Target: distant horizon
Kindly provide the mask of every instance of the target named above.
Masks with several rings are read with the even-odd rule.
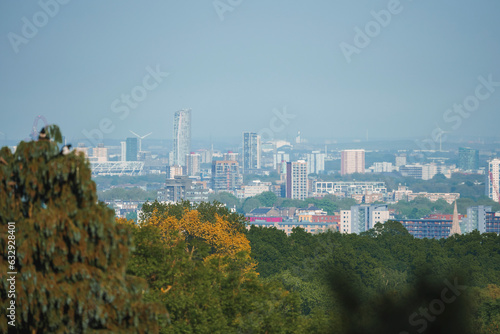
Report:
[[[335,140],[326,138],[304,138],[309,141],[298,144],[291,140],[287,140],[283,138],[276,138],[275,140],[289,141],[292,147],[304,149],[308,146],[313,146],[317,149],[322,149],[326,145],[330,150],[337,146],[343,147],[339,149],[362,149],[368,146],[367,150],[396,150],[401,149],[417,151],[439,151],[439,143],[435,143],[435,149],[426,149],[426,147],[420,147],[416,142],[421,142],[427,137],[414,137],[412,138],[379,138],[359,140],[352,138],[336,138]],[[242,143],[242,138],[236,137],[213,137],[212,140],[198,137],[192,137],[192,150],[209,149],[212,143],[215,149],[220,150],[222,146],[227,149],[238,150]],[[500,143],[500,136],[496,137],[484,138],[478,138],[482,141],[475,140],[462,138],[457,138],[451,137],[442,142],[442,146],[443,152],[446,152],[450,146],[455,150],[459,147],[486,148],[493,149],[495,145]],[[153,136],[143,140],[143,146],[146,147],[160,143],[164,143],[163,146],[170,150],[173,143],[173,138],[156,138]],[[120,143],[128,138],[135,138],[132,134],[131,136],[123,138],[106,138],[102,142],[106,146],[119,147]],[[80,143],[84,143],[86,147],[95,147],[88,142],[85,138],[70,138],[66,136],[66,142],[74,147]],[[15,146],[22,141],[0,139],[0,146]],[[385,146],[395,144],[389,148]],[[384,147],[376,147],[380,145]]]
[[[43,115],[49,124],[58,124],[67,136],[76,140],[87,135],[99,138],[126,138],[131,130],[140,134],[152,132],[159,140],[172,137],[174,112],[186,108],[192,109],[192,138],[234,138],[248,130],[276,137],[292,137],[299,129],[304,137],[316,142],[315,136],[332,140],[359,139],[394,139],[426,137],[428,146],[436,143],[441,131],[448,136],[497,137],[500,120],[500,30],[500,2],[491,0],[474,3],[462,1],[425,2],[384,0],[347,2],[320,1],[314,4],[281,0],[245,2],[221,12],[211,3],[163,2],[141,3],[131,1],[109,2],[91,0],[84,2],[55,2],[55,8],[45,6],[43,1],[0,3],[0,102],[0,139],[21,140],[29,136],[33,122],[38,115]]]

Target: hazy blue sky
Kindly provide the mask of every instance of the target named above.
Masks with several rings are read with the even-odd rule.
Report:
[[[288,0],[154,1],[71,1],[54,9],[54,0],[47,0],[52,16],[41,13],[43,1],[0,1],[0,138],[21,139],[28,137],[35,115],[44,115],[50,123],[57,123],[70,140],[83,137],[82,131],[98,129],[100,121],[112,129],[104,138],[126,138],[131,130],[141,133],[153,132],[153,138],[171,139],[174,111],[184,108],[192,108],[193,138],[238,137],[242,131],[274,130],[277,137],[300,130],[305,137],[344,138],[364,138],[367,130],[371,138],[430,136],[434,128],[476,136],[497,136],[500,123],[500,83],[478,88],[480,76],[500,82],[500,2],[496,0],[462,1],[401,0],[398,7],[394,0],[360,1],[345,0],[292,1]],[[127,116],[121,96],[132,92],[140,100]],[[272,111],[284,109],[295,117],[283,128]],[[393,11],[390,21],[376,25],[372,13],[389,9]],[[158,67],[169,76],[159,78],[159,85],[149,76],[143,89],[143,78]],[[473,111],[470,115],[446,110],[465,101]],[[347,60],[340,45],[356,47],[356,41],[359,49]],[[371,34],[369,45],[356,36],[356,27]],[[37,33],[29,29],[34,22],[39,25]],[[218,14],[214,3],[226,12]]]

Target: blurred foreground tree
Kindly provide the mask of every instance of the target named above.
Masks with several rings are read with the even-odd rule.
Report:
[[[66,154],[59,150],[60,130],[55,126],[51,126],[44,132],[49,135],[42,140],[20,143],[14,154],[5,146],[0,152],[0,298],[0,318],[6,319],[5,311],[10,301],[6,296],[9,289],[6,272],[16,272],[16,304],[15,327],[9,326],[9,332],[26,333],[85,333],[96,329],[101,333],[153,333],[158,331],[157,323],[163,312],[161,306],[144,302],[142,296],[147,287],[143,279],[124,274],[132,246],[129,227],[115,223],[113,211],[97,201],[95,184],[91,179],[91,171],[84,157],[73,152]],[[9,267],[7,222],[15,222],[15,244],[16,252],[14,268]],[[7,322],[2,320],[0,324],[0,332],[7,333]]]

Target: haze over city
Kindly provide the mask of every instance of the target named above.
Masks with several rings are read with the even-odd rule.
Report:
[[[500,332],[500,40],[500,1],[360,0],[277,1],[223,0],[191,1],[107,1],[36,0],[0,2],[0,216],[0,333],[215,333],[340,334],[425,333],[487,334]]]
[[[1,2],[0,7],[0,33],[3,37],[0,46],[0,113],[4,121],[0,127],[0,139],[20,140],[28,137],[34,118],[43,114],[49,123],[57,123],[71,142],[85,137],[83,132],[98,129],[103,118],[109,120],[104,139],[119,139],[129,135],[129,129],[141,134],[154,132],[150,138],[172,139],[172,114],[183,107],[193,109],[193,139],[208,140],[212,138],[241,138],[241,131],[259,131],[269,126],[275,109],[285,109],[294,117],[278,137],[290,136],[301,130],[303,137],[334,140],[396,138],[429,137],[435,128],[451,132],[449,136],[498,137],[500,87],[494,85],[490,96],[467,116],[454,111],[444,120],[445,111],[462,102],[482,83],[478,77],[500,83],[499,2],[491,0],[471,4],[467,1],[383,1],[318,1],[313,3],[281,1],[234,1],[232,5],[209,1],[195,3],[154,1],[148,4],[125,1],[70,1],[59,6],[47,20],[35,15],[42,10],[38,2]],[[134,87],[143,85],[143,79],[151,72],[161,72],[160,81],[151,80],[145,98],[136,91],[139,100],[130,102],[129,112],[124,112],[123,94],[130,96]],[[25,26],[27,20],[37,32]],[[365,33],[365,38],[358,36],[360,30]]]

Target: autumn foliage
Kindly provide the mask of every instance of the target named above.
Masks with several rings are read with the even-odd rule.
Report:
[[[260,279],[254,268],[255,264],[250,255],[250,244],[244,233],[244,219],[239,215],[230,212],[216,203],[196,205],[186,202],[166,204],[156,202],[144,204],[142,219],[139,225],[131,224],[122,218],[118,221],[133,226],[136,247],[129,265],[129,273],[143,277],[147,280],[151,288],[146,295],[147,300],[162,302],[169,314],[166,321],[161,322],[161,333],[287,333],[296,332],[300,313],[298,296],[283,289],[280,283]]]
[[[229,222],[216,214],[214,223],[201,222],[199,211],[195,210],[187,211],[180,220],[172,216],[163,218],[155,211],[150,219],[144,223],[159,227],[165,237],[171,234],[171,230],[175,230],[188,237],[198,238],[204,241],[213,248],[213,252],[207,259],[218,256],[227,256],[234,258],[239,252],[245,252],[247,256],[250,254],[250,243],[244,234],[231,228]]]

